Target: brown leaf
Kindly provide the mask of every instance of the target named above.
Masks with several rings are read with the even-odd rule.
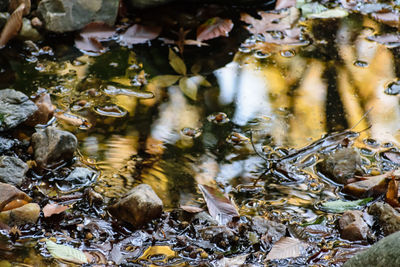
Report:
[[[394,12],[385,12],[383,13],[371,13],[372,18],[380,22],[390,26],[393,27],[397,28],[399,27],[400,19],[399,14]]]
[[[92,126],[89,121],[85,119],[76,115],[70,113],[60,112],[56,112],[54,115],[57,119],[65,122],[71,125],[76,126],[77,126],[83,129],[87,129],[91,127]]]
[[[49,217],[55,214],[59,214],[63,212],[69,208],[70,207],[56,204],[47,204],[43,209],[44,218],[45,217]]]
[[[185,205],[182,205],[179,207],[187,212],[192,213],[198,213],[204,211],[204,209],[197,207]]]
[[[387,178],[394,172],[390,172],[382,175],[380,175],[369,177],[365,177],[361,178],[366,180],[364,180],[351,183],[350,183],[344,186],[343,191],[344,193],[359,197],[376,196],[378,196],[384,193],[386,189],[387,185]]]
[[[298,257],[302,255],[305,250],[308,246],[309,245],[295,238],[287,237],[282,237],[281,239],[274,244],[272,248],[265,259],[270,260],[282,259]]]
[[[374,41],[378,43],[382,44],[390,48],[400,46],[400,36],[398,33],[392,34],[388,33],[390,34],[376,35],[367,37],[368,40]]]
[[[28,15],[30,13],[31,5],[31,0],[10,0],[9,5],[9,9],[10,13],[17,9],[21,4],[25,4],[24,12],[23,15]]]
[[[233,22],[229,19],[223,19],[219,17],[215,17],[208,20],[197,28],[197,41],[202,41],[211,39],[216,38],[222,36],[228,36],[228,33],[232,30],[233,26]]]
[[[47,93],[41,93],[34,101],[38,109],[31,117],[27,123],[27,125],[34,126],[37,124],[46,124],[52,117],[54,113],[55,109],[51,101],[50,95]]]
[[[125,33],[123,33],[120,37],[120,44],[127,46],[130,46],[134,44],[138,44],[145,43],[150,40],[157,38],[161,32],[161,27],[155,26],[145,26],[137,24],[134,24],[134,25],[128,28]]]
[[[398,192],[399,188],[398,181],[396,181],[395,176],[392,176],[392,178],[389,182],[388,184],[388,188],[386,194],[386,202],[392,206],[393,207],[400,207],[400,203],[398,199]]]
[[[86,51],[96,52],[100,52],[104,51],[104,48],[100,41],[106,41],[110,39],[116,32],[115,28],[108,25],[102,22],[94,22],[85,26],[80,33],[75,39],[75,45],[78,49]]]
[[[201,191],[205,200],[210,214],[214,219],[218,221],[219,224],[225,225],[233,220],[232,219],[239,216],[236,206],[218,189],[210,186],[199,184],[200,191]]]
[[[22,26],[22,19],[25,7],[25,4],[20,4],[16,10],[12,13],[2,31],[0,37],[0,49],[4,47],[8,42],[10,40],[16,36],[20,30]]]
[[[277,10],[291,7],[295,7],[296,3],[296,0],[277,0],[275,6],[275,10]]]

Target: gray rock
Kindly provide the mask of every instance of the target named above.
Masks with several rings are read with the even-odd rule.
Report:
[[[25,175],[29,168],[27,164],[18,158],[9,156],[1,156],[0,159],[0,181],[6,183],[14,185],[21,185],[24,179],[25,179]]]
[[[365,267],[370,266],[379,267],[400,266],[400,232],[396,232],[382,239],[366,250],[357,254],[345,263],[342,267]]]
[[[37,109],[37,106],[24,94],[13,89],[4,89],[0,91],[0,131],[8,130],[17,126],[28,119]]]
[[[104,22],[110,25],[113,25],[116,19],[119,4],[119,0],[41,0],[38,6],[39,15],[42,19],[47,30],[55,32],[67,32],[82,29],[83,27],[91,22]]]
[[[368,209],[368,213],[378,218],[378,223],[382,228],[383,232],[384,230],[385,235],[388,235],[395,232],[400,231],[400,213],[388,204],[383,202],[374,202]]]
[[[146,184],[142,184],[135,187],[127,193],[127,195],[109,208],[112,215],[122,220],[131,224],[136,227],[138,227],[156,218],[160,217],[163,208],[163,204],[160,198],[156,194],[150,186]]]
[[[339,220],[339,226],[342,239],[343,238],[351,241],[362,240],[366,240],[369,234],[369,228],[366,222],[364,221],[362,212],[357,210],[351,210],[345,212]]]
[[[90,183],[93,179],[93,178],[96,174],[96,172],[90,169],[81,167],[76,167],[64,180],[75,184],[86,185]]]
[[[258,233],[260,235],[262,235],[262,239],[267,242],[269,243],[273,243],[277,241],[286,234],[286,226],[280,223],[273,221],[268,220],[260,216],[255,216],[252,220],[253,225],[252,229]]]
[[[9,151],[17,142],[14,140],[6,138],[0,136],[0,154]]]
[[[58,163],[61,161],[67,161],[71,160],[75,151],[77,147],[77,139],[72,133],[54,128],[55,127],[48,127],[44,130],[40,130],[32,135],[32,144],[34,152],[34,157],[37,164],[41,167],[46,167],[46,166]]]
[[[25,40],[31,40],[36,41],[41,39],[41,35],[39,33],[36,29],[32,27],[31,21],[29,19],[23,18],[23,21],[22,26],[18,34],[19,37]]]
[[[218,223],[215,219],[214,220],[210,214],[204,211],[201,212],[197,213],[193,216],[193,217],[192,221],[197,220],[198,220],[200,224],[205,224],[214,226],[218,225]]]
[[[361,166],[361,158],[359,154],[352,148],[342,148],[326,155],[323,157],[323,161],[317,165],[321,172],[325,174],[329,178],[338,183],[342,184],[346,184],[348,179],[354,178],[355,173],[362,173]]]
[[[35,223],[37,220],[40,214],[40,207],[38,204],[34,203],[29,203],[27,204],[22,206],[18,208],[9,210],[7,211],[0,212],[0,222],[4,223],[8,225],[23,225],[27,223]]]

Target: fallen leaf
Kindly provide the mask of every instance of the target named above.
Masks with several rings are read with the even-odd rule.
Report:
[[[70,207],[56,204],[47,204],[43,209],[44,218],[45,217],[49,217],[55,214],[59,214],[63,212],[69,208]]]
[[[145,43],[150,40],[152,40],[158,37],[161,32],[161,27],[153,26],[145,26],[137,24],[134,24],[134,25],[128,28],[125,33],[121,34],[119,40],[120,44],[126,46],[130,46],[134,44],[138,44]]]
[[[388,48],[392,48],[400,46],[400,35],[397,33],[390,34],[390,33],[388,34],[376,35],[367,37],[368,40],[377,42],[378,43],[382,44],[388,47]]]
[[[94,22],[85,26],[79,34],[75,39],[75,46],[79,49],[84,51],[97,52],[101,52],[105,49],[101,43],[102,41],[106,41],[110,39],[116,32],[115,28],[108,25],[102,22]]]
[[[233,22],[229,19],[223,19],[219,17],[216,17],[209,19],[204,23],[200,25],[197,29],[197,36],[196,40],[201,41],[213,39],[222,36],[228,36],[228,33],[232,30],[233,26]]]
[[[191,99],[194,100],[198,99],[197,98],[198,84],[195,83],[192,79],[187,77],[182,77],[179,82],[179,86],[183,93]]]
[[[187,74],[187,69],[185,64],[182,59],[177,54],[172,51],[172,49],[169,49],[169,55],[168,60],[169,58],[169,63],[171,66],[178,74],[185,75]]]
[[[295,238],[289,237],[282,237],[281,239],[274,244],[272,248],[268,254],[266,258],[266,260],[275,260],[280,259],[293,258],[301,256],[305,251],[309,245]]]
[[[277,10],[291,7],[295,7],[296,5],[296,0],[277,0],[275,6],[275,10]]]
[[[342,18],[348,16],[349,13],[345,9],[339,7],[332,9],[328,9],[324,11],[317,13],[313,13],[306,16],[307,18],[316,19],[323,19],[338,18]]]
[[[239,216],[236,206],[218,189],[210,186],[199,184],[200,191],[201,191],[205,200],[210,214],[214,219],[218,221],[219,224],[224,225],[232,221],[232,219]]]
[[[50,95],[47,93],[41,93],[34,101],[35,103],[38,108],[37,110],[31,117],[27,122],[27,125],[34,126],[37,124],[46,124],[53,116],[55,109],[51,101]]]
[[[20,30],[22,26],[22,19],[24,12],[25,8],[25,4],[20,4],[16,10],[12,13],[4,27],[1,33],[0,38],[0,49],[5,47],[5,46],[8,42],[10,40],[16,36]]]
[[[9,11],[10,13],[17,9],[21,4],[24,4],[25,6],[23,15],[28,15],[30,13],[31,5],[31,0],[10,0],[9,3]]]
[[[388,161],[395,164],[400,165],[400,154],[399,152],[391,151],[387,151],[380,153],[380,157],[387,161]]]
[[[159,75],[150,80],[150,83],[154,84],[157,87],[162,87],[160,88],[168,87],[174,84],[178,81],[181,76],[177,75]]]
[[[64,112],[56,112],[54,115],[57,119],[65,122],[71,125],[76,126],[77,126],[82,129],[87,129],[91,127],[91,125],[89,121],[83,118],[73,114]]]
[[[400,25],[400,18],[398,13],[393,11],[391,12],[387,12],[371,13],[372,18],[378,21],[379,22],[383,23],[392,27],[398,28]]]
[[[386,194],[386,202],[392,206],[392,207],[397,208],[395,207],[400,207],[400,203],[398,199],[398,195],[399,185],[397,180],[396,182],[395,176],[392,176],[392,178],[389,182],[388,184],[388,188]]]
[[[88,260],[85,254],[81,251],[72,247],[64,245],[59,245],[54,242],[50,240],[46,240],[46,246],[51,255],[55,258],[78,264],[84,264],[88,263]]]
[[[372,198],[367,198],[363,199],[351,201],[336,200],[334,201],[324,202],[321,207],[322,209],[327,211],[330,212],[340,213],[349,210],[359,209],[361,207],[365,205],[372,200],[374,199]]]
[[[181,205],[180,208],[187,212],[192,213],[198,213],[204,211],[204,209],[197,207],[185,205]]]

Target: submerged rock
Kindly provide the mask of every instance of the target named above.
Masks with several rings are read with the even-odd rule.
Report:
[[[378,218],[378,223],[381,227],[385,234],[386,235],[388,235],[395,232],[400,231],[400,213],[388,204],[383,202],[374,202],[368,209],[368,213]]]
[[[64,191],[67,191],[73,189],[73,190],[81,188],[87,186],[92,182],[93,182],[96,175],[96,172],[90,169],[82,167],[76,167],[66,178],[60,181],[60,185],[59,188]]]
[[[0,213],[0,222],[4,223],[8,225],[22,225],[28,223],[35,223],[37,220],[40,214],[40,207],[38,204],[34,203],[29,203],[18,208],[17,208],[1,212]]]
[[[348,179],[353,178],[356,173],[362,173],[361,166],[361,158],[359,154],[352,148],[343,148],[323,156],[323,160],[318,166],[319,170],[329,178],[338,183],[343,184],[347,184]]]
[[[362,252],[357,254],[346,262],[343,266],[346,267],[363,267],[370,266],[379,267],[400,266],[400,232],[396,232],[384,238],[366,250]]]
[[[72,133],[54,128],[55,127],[48,127],[44,130],[40,130],[32,135],[32,144],[34,152],[34,157],[37,164],[41,167],[58,163],[61,161],[68,161],[72,159],[75,151],[77,147],[77,139]]]
[[[343,238],[351,241],[362,240],[366,240],[369,234],[369,228],[366,222],[364,221],[362,212],[357,210],[351,210],[345,212],[339,220],[339,226],[342,239]]]
[[[268,220],[260,216],[255,216],[252,220],[253,225],[252,229],[258,233],[258,234],[262,235],[262,239],[265,241],[269,243],[273,243],[277,241],[284,236],[285,236],[286,232],[286,226],[280,223],[273,221]]]
[[[127,195],[109,208],[112,215],[122,220],[131,224],[136,227],[143,225],[153,219],[160,217],[163,209],[163,204],[160,198],[156,194],[150,186],[146,184],[140,184],[127,193]]]
[[[1,156],[0,159],[0,181],[6,183],[14,185],[21,185],[24,179],[25,179],[25,175],[29,168],[27,164],[18,158],[10,156]]]
[[[119,4],[119,0],[41,0],[37,9],[40,17],[42,18],[46,29],[50,31],[62,33],[63,32],[73,31],[81,29],[86,25],[92,22],[104,22],[110,25],[114,25],[117,15]]]
[[[25,121],[37,110],[37,106],[24,94],[13,89],[4,89],[0,91],[0,131],[5,131],[15,127]]]
[[[2,154],[9,151],[17,142],[17,141],[3,137],[0,136],[0,154]]]

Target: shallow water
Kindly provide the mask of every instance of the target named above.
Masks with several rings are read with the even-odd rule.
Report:
[[[151,79],[160,75],[175,74],[168,64],[168,47],[158,42],[127,48],[114,45],[104,54],[97,56],[83,54],[71,48],[70,44],[52,44],[52,50],[14,52],[9,47],[0,58],[8,63],[0,75],[1,87],[13,87],[30,94],[40,91],[49,91],[59,114],[66,114],[69,120],[58,119],[55,124],[75,133],[79,140],[79,156],[82,162],[102,172],[92,187],[109,200],[120,197],[137,184],[144,183],[150,184],[165,204],[166,211],[183,205],[201,205],[201,195],[197,188],[198,183],[217,183],[224,192],[233,195],[241,215],[261,215],[289,223],[295,232],[296,226],[313,222],[323,217],[328,230],[320,229],[320,233],[329,233],[326,237],[316,236],[326,251],[315,257],[315,264],[338,263],[341,258],[333,252],[339,247],[351,250],[359,246],[340,239],[335,226],[336,214],[324,212],[319,207],[320,202],[342,198],[339,187],[317,173],[315,166],[315,152],[301,160],[305,163],[301,173],[294,172],[294,180],[277,173],[262,176],[268,164],[258,155],[273,152],[280,156],[310,144],[324,134],[351,128],[355,131],[362,131],[354,144],[363,153],[369,173],[379,173],[385,170],[379,162],[378,152],[399,146],[400,110],[396,94],[398,51],[366,38],[385,31],[382,25],[360,14],[353,14],[345,18],[305,25],[313,39],[308,45],[279,49],[268,54],[257,50],[239,48],[239,43],[244,41],[243,32],[233,33],[231,37],[217,40],[206,48],[188,47],[183,54],[188,70],[194,69],[210,83],[209,87],[199,86],[197,101],[187,98],[177,84],[166,88],[155,86]],[[179,254],[163,246],[152,246],[136,260],[140,263],[153,261],[166,263]],[[16,260],[32,261],[32,256],[19,255]],[[257,43],[256,38],[250,38],[246,43]],[[250,139],[250,132],[253,137],[255,152]],[[258,183],[253,183],[258,177],[262,177]]]

